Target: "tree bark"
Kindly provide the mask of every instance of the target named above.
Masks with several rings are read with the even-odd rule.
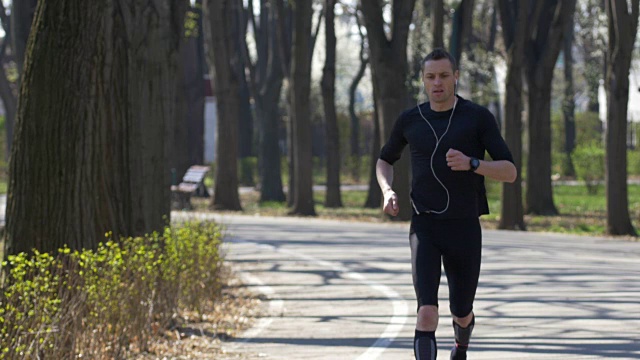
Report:
[[[504,41],[507,47],[508,57],[507,56],[508,66],[506,82],[505,119],[503,126],[506,142],[512,154],[517,171],[519,175],[514,184],[502,183],[502,203],[499,229],[526,230],[522,198],[522,180],[521,176],[522,164],[522,115],[523,73],[526,32],[529,25],[526,7],[521,4],[517,7],[507,0],[500,0],[498,4],[502,23]]]
[[[359,8],[354,15],[356,19],[357,26],[361,41],[360,52],[360,65],[358,70],[349,87],[349,107],[348,107],[350,119],[350,139],[351,161],[350,160],[352,176],[356,182],[360,180],[361,159],[362,153],[360,143],[360,120],[356,112],[355,107],[357,87],[364,76],[369,60],[365,53],[365,43],[366,39],[364,34],[363,34],[359,18]]]
[[[563,52],[564,56],[564,65],[565,89],[563,107],[565,138],[564,150],[565,152],[565,163],[564,170],[566,176],[575,176],[575,171],[571,155],[575,147],[576,130],[575,127],[575,94],[573,76],[573,53],[574,25],[573,16],[571,16],[566,27]]]
[[[201,6],[196,6],[188,10],[197,17],[196,27],[193,32],[186,36],[182,42],[180,52],[181,65],[180,72],[181,79],[178,85],[177,98],[178,110],[181,115],[176,121],[173,132],[173,137],[175,144],[171,153],[171,165],[175,172],[175,178],[171,181],[178,184],[190,166],[204,164],[204,117],[205,91],[203,79],[205,72],[204,65],[202,15]]]
[[[460,67],[463,48],[465,48],[467,39],[468,39],[471,32],[473,16],[473,12],[475,4],[475,0],[462,0],[455,11],[453,18],[453,25],[449,49],[451,54],[455,57],[458,67]]]
[[[250,77],[249,83],[252,95],[255,101],[255,111],[258,127],[258,145],[259,149],[258,164],[260,183],[260,202],[282,202],[286,200],[283,190],[281,168],[281,155],[279,143],[280,116],[279,103],[284,76],[281,58],[281,41],[288,38],[277,36],[277,28],[280,23],[280,16],[288,16],[288,13],[279,14],[274,6],[269,6],[268,1],[260,0],[260,22],[256,21],[252,13],[247,10],[254,34],[256,45],[256,59],[254,63],[250,58],[248,47],[244,38],[243,41],[245,62],[248,66]],[[249,9],[253,9],[253,1],[249,1]]]
[[[638,26],[639,6],[640,0],[631,0],[631,12],[628,11],[627,1],[616,1],[606,0],[606,7],[608,22],[609,45],[607,51],[607,67],[605,85],[607,96],[607,126],[605,134],[606,144],[606,181],[607,215],[607,233],[613,235],[636,235],[636,231],[630,221],[628,206],[627,173],[627,150],[626,145],[627,117],[629,94],[629,72]]]
[[[5,111],[5,125],[6,145],[5,160],[8,161],[12,146],[15,118],[17,103],[17,93],[14,89],[14,85],[9,80],[4,66],[6,51],[12,41],[10,22],[10,20],[5,7],[1,1],[0,4],[0,18],[2,26],[5,31],[5,35],[0,46],[0,98],[3,103]]]
[[[24,64],[27,43],[32,25],[38,0],[13,0],[11,6],[11,20],[12,48],[20,76],[23,72]]]
[[[235,41],[238,35],[238,27],[236,15],[241,4],[239,0],[205,0],[203,10],[204,15],[205,41],[210,71],[214,72],[215,84],[218,107],[216,146],[217,157],[214,190],[214,194],[210,207],[215,209],[236,210],[242,210],[238,192],[238,121],[240,109],[239,96],[240,84],[235,67],[240,58],[240,53]]]
[[[370,49],[370,59],[373,76],[379,90],[378,107],[379,106],[381,143],[385,142],[389,137],[395,121],[407,105],[407,92],[406,81],[408,69],[407,50],[408,33],[415,0],[409,0],[398,3],[394,2],[391,34],[392,38],[388,39],[384,29],[385,24],[381,8],[376,0],[362,0],[362,8]],[[393,187],[397,194],[400,202],[400,211],[396,219],[403,220],[409,220],[413,212],[410,204],[409,155],[406,150],[402,157],[394,166],[394,175]]]
[[[245,70],[247,67],[247,58],[240,55],[234,67],[239,81],[240,92],[239,90],[240,111],[238,125],[238,154],[241,166],[240,169],[240,184],[246,186],[255,186],[253,170],[252,166],[248,161],[250,157],[254,156],[253,144],[254,140],[254,123],[252,111],[250,90]],[[236,23],[238,27],[237,36],[234,43],[240,53],[244,47],[247,34],[248,13],[243,6],[240,6],[236,15],[237,18]]]
[[[304,0],[294,0],[294,27],[290,82],[291,110],[293,141],[294,172],[295,180],[293,199],[294,199],[292,214],[307,216],[316,216],[315,210],[312,185],[312,158],[310,108],[309,104],[310,94],[311,69],[312,9],[311,2]]]
[[[445,16],[444,7],[444,0],[433,0],[431,3],[432,7],[430,8],[431,18],[431,25],[433,40],[433,48],[444,48],[444,14]]]
[[[112,231],[115,236],[135,236],[162,230],[169,215],[168,133],[176,115],[174,98],[177,85],[178,53],[187,1],[155,1],[152,7],[149,1],[103,1],[82,2],[61,0],[55,3],[41,2],[37,9],[33,28],[34,34],[30,37],[20,97],[14,147],[11,158],[4,256],[34,249],[51,252],[67,244],[71,249],[95,248],[106,232]]]
[[[561,47],[565,29],[570,17],[574,14],[576,0],[547,0],[534,3],[533,11],[530,15],[531,21],[530,32],[527,39],[525,62],[529,93],[529,109],[534,110],[529,113],[529,150],[526,193],[527,205],[527,213],[542,215],[554,215],[559,214],[554,204],[551,180],[551,126],[550,122],[551,112],[550,100],[551,94],[551,85],[555,66]]]
[[[335,100],[335,83],[336,71],[335,67],[336,59],[336,40],[334,19],[335,15],[334,8],[337,0],[326,0],[325,5],[325,24],[326,56],[321,83],[321,87],[324,107],[325,119],[326,148],[327,162],[327,170],[325,207],[330,208],[342,207],[340,187],[340,139],[338,127]]]
[[[11,152],[14,129],[14,121],[16,114],[17,101],[16,96],[14,93],[13,84],[8,79],[4,66],[2,66],[3,61],[2,60],[3,54],[0,58],[0,98],[3,103],[5,111],[5,121],[6,143],[6,147],[5,160],[9,160],[9,155]]]
[[[379,91],[375,81],[372,81],[374,98],[374,110],[373,114],[374,132],[373,142],[370,160],[369,184],[367,196],[364,206],[366,208],[380,208],[382,204],[382,192],[377,181],[376,172],[376,165],[380,154],[381,144],[381,135],[380,126],[381,122],[378,111],[379,107],[377,104],[379,97]]]
[[[368,59],[366,59],[361,56],[360,66],[356,74],[351,83],[349,90],[349,105],[350,127],[350,141],[351,159],[350,163],[352,168],[352,176],[355,181],[359,181],[360,177],[361,159],[362,151],[361,153],[360,138],[360,119],[355,110],[355,105],[357,88],[365,73],[368,63]]]

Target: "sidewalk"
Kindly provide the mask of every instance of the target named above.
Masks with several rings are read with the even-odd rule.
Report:
[[[230,354],[239,352],[250,359],[383,360],[409,360],[413,358],[412,343],[415,320],[415,296],[412,285],[406,224],[344,222],[309,218],[277,218],[176,212],[174,218],[193,217],[218,221],[226,226],[229,243],[227,261],[245,276],[249,288],[262,293],[267,300],[266,315],[250,330],[226,345]],[[474,310],[478,316],[469,358],[477,360],[526,360],[640,359],[640,243],[603,238],[550,234],[484,230],[482,273]],[[453,342],[446,279],[443,275],[440,291],[440,325],[437,332],[440,359],[446,359]]]

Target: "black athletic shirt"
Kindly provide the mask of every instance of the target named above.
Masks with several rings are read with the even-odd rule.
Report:
[[[499,131],[495,118],[488,109],[458,96],[458,100],[449,130],[442,139],[433,160],[433,167],[438,177],[449,190],[450,202],[448,210],[442,214],[430,214],[441,219],[475,217],[489,213],[483,176],[470,171],[453,171],[447,166],[446,153],[451,148],[458,150],[470,157],[484,159],[486,150],[493,160],[507,160],[513,163],[513,158]],[[430,164],[432,154],[437,140],[427,122],[421,117],[417,106],[402,113],[396,121],[388,141],[381,150],[380,158],[392,165],[399,159],[405,146],[409,143],[411,156],[412,182],[411,199],[415,210],[421,213],[431,210],[442,211],[447,205],[446,192],[433,175]],[[440,112],[432,111],[428,102],[419,105],[423,115],[431,124],[439,137],[445,132],[452,110]]]

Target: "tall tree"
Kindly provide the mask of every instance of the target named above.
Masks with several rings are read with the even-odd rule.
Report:
[[[628,207],[626,137],[627,133],[627,117],[629,94],[629,72],[638,28],[639,8],[640,0],[620,1],[606,0],[606,9],[608,21],[608,32],[609,40],[606,58],[607,67],[605,85],[605,89],[607,96],[607,125],[605,134],[606,144],[606,181],[607,215],[607,233],[614,235],[637,235],[630,220]]]
[[[316,215],[315,210],[312,185],[312,159],[310,109],[309,103],[310,95],[311,71],[312,37],[312,6],[311,1],[303,0],[295,0],[293,4],[294,20],[293,44],[290,81],[291,85],[290,90],[291,112],[293,136],[294,173],[295,179],[293,189],[293,205],[292,214],[311,216]]]
[[[504,130],[505,140],[512,154],[518,174],[521,174],[522,164],[522,146],[523,72],[527,31],[529,27],[527,7],[522,0],[500,0],[498,3],[502,25],[504,42],[507,50],[507,71],[504,112]],[[522,179],[520,175],[513,184],[502,183],[502,205],[499,229],[525,230],[522,197]]]
[[[176,116],[174,99],[177,86],[178,52],[188,1],[156,1],[140,0],[120,1],[104,0],[88,2],[62,0],[54,2],[39,2],[29,42],[19,104],[14,145],[11,158],[5,241],[5,256],[35,248],[41,251],[54,251],[66,244],[73,249],[95,248],[108,230],[116,235],[134,236],[161,230],[169,213],[168,133]]]
[[[238,96],[240,85],[236,68],[241,56],[236,41],[240,27],[237,15],[241,4],[241,0],[205,0],[203,10],[204,15],[205,43],[210,70],[214,73],[218,115],[216,143],[216,165],[214,191],[211,207],[216,209],[241,210],[238,189],[238,170],[237,166],[238,152],[238,121],[240,109],[240,104]]]
[[[566,26],[564,43],[563,44],[564,66],[565,88],[563,103],[563,110],[565,139],[564,146],[565,156],[564,161],[565,165],[564,167],[565,175],[571,176],[575,176],[575,171],[571,155],[575,147],[576,130],[575,127],[575,96],[573,70],[574,66],[573,54],[574,32],[574,16],[571,16]]]
[[[357,9],[354,15],[356,22],[360,40],[360,50],[359,55],[360,65],[349,87],[349,104],[348,108],[350,119],[350,137],[351,169],[354,180],[359,181],[360,177],[361,162],[360,129],[360,120],[356,112],[355,106],[356,100],[356,92],[360,82],[364,76],[369,62],[366,49],[366,38],[362,31],[362,29],[359,18],[361,10]]]
[[[454,57],[459,67],[461,63],[462,52],[466,45],[467,40],[471,32],[474,6],[475,6],[475,0],[461,0],[456,9],[453,16],[453,23],[449,47],[451,53]]]
[[[285,27],[290,21],[290,12],[283,10],[280,14],[269,0],[260,0],[260,8],[259,19],[248,9],[253,9],[253,0],[249,0],[247,10],[256,45],[255,61],[249,58],[249,50],[245,40],[243,55],[249,71],[251,93],[255,101],[255,112],[258,124],[258,145],[259,149],[258,166],[260,182],[261,202],[273,201],[280,202],[285,200],[282,183],[281,166],[281,155],[279,143],[280,116],[279,109],[279,102],[285,75],[290,59],[281,60],[283,56],[290,56],[289,52],[282,51],[290,48],[290,39],[285,36],[278,36],[277,27],[281,26]],[[287,41],[287,44],[280,44],[280,41]],[[276,2],[284,6],[280,1]]]
[[[567,22],[574,15],[576,0],[546,0],[532,2],[531,7],[529,32],[525,49],[525,70],[529,92],[528,101],[530,111],[529,116],[529,148],[526,197],[527,212],[532,214],[547,215],[554,215],[558,213],[553,200],[553,194],[551,180],[551,98],[552,82],[555,66],[562,45]]]
[[[445,14],[444,7],[444,0],[432,0],[430,9],[431,21],[431,26],[433,38],[433,48],[444,48],[444,18]]]
[[[11,45],[12,40],[10,24],[10,18],[2,2],[0,0],[0,18],[2,26],[5,32],[5,35],[0,46],[0,98],[4,106],[5,112],[5,125],[6,145],[5,160],[8,160],[12,145],[14,124],[17,104],[17,92],[14,85],[9,79],[5,66],[8,61],[6,56],[7,50]]]
[[[205,73],[203,43],[202,14],[201,0],[194,6],[190,8],[187,13],[188,25],[185,29],[185,39],[181,42],[180,55],[180,80],[177,93],[178,111],[182,114],[175,123],[173,134],[173,140],[175,144],[171,153],[171,167],[176,170],[172,181],[177,183],[191,165],[204,164],[204,124],[205,88],[203,78]]]
[[[378,99],[379,113],[381,122],[380,127],[381,143],[386,141],[389,137],[394,123],[398,116],[406,109],[408,96],[406,82],[408,71],[407,46],[408,36],[415,0],[394,0],[393,2],[389,35],[385,30],[386,24],[384,20],[382,7],[380,0],[362,0],[362,7],[370,50],[370,62],[374,80],[379,90]],[[394,177],[393,186],[401,202],[398,219],[405,220],[411,219],[412,212],[409,193],[409,161],[408,150],[405,154],[394,166]]]
[[[342,207],[340,187],[340,139],[338,127],[335,100],[336,55],[335,14],[335,10],[336,0],[325,0],[325,22],[326,56],[321,83],[321,87],[324,107],[325,121],[327,173],[325,206],[329,208]]]
[[[369,208],[379,208],[382,204],[383,199],[382,196],[382,192],[378,184],[376,174],[376,164],[380,154],[381,142],[382,137],[380,133],[381,121],[379,112],[380,106],[378,106],[379,92],[378,85],[375,80],[372,79],[373,96],[374,104],[373,120],[374,128],[374,132],[371,157],[370,158],[370,164],[369,183],[367,195],[365,202],[364,207]]]
[[[23,73],[23,69],[27,46],[27,40],[28,40],[34,17],[38,0],[12,0],[11,9],[11,23],[12,47],[18,68],[19,75]]]
[[[241,55],[235,65],[235,69],[239,83],[239,96],[240,108],[238,126],[238,154],[241,166],[239,170],[240,174],[239,183],[245,186],[255,186],[253,168],[249,159],[255,155],[254,148],[254,121],[251,106],[251,100],[250,87],[247,80],[246,72],[248,58]],[[240,5],[236,14],[238,27],[237,36],[234,43],[241,54],[246,43],[247,29],[250,16],[249,10]]]

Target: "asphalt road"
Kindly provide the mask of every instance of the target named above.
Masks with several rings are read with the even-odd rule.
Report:
[[[406,224],[370,224],[299,218],[275,218],[240,216],[214,216],[227,227],[227,259],[254,289],[267,297],[265,316],[238,339],[225,344],[230,353],[241,353],[248,358],[265,359],[319,359],[400,360],[413,358],[412,345],[415,320],[415,298],[411,282],[407,228]],[[483,265],[475,307],[477,319],[469,359],[640,359],[640,243],[600,238],[486,230],[484,234]],[[453,334],[448,308],[446,279],[443,275],[440,291],[440,325],[437,332],[440,359],[446,358],[453,343]],[[190,213],[190,217],[212,218],[212,215]],[[174,213],[175,219],[184,213]]]

